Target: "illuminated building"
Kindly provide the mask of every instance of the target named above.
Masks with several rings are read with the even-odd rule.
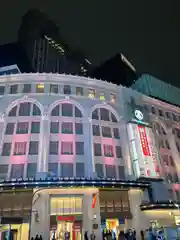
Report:
[[[150,221],[158,221],[162,224],[173,225],[173,217],[169,213],[177,214],[179,190],[178,179],[179,172],[178,168],[179,154],[175,144],[179,137],[177,129],[180,113],[180,109],[141,94],[131,89],[94,79],[79,76],[39,73],[35,74],[20,74],[4,76],[0,76],[0,133],[0,160],[0,187],[1,191],[0,198],[1,231],[7,229],[10,223],[14,234],[18,236],[18,240],[28,238],[28,230],[34,237],[38,232],[46,240],[55,232],[59,235],[64,234],[66,227],[71,233],[71,240],[80,239],[86,230],[90,233],[94,230],[98,240],[101,236],[101,229],[105,227],[114,229],[117,233],[125,228],[135,227],[138,237],[141,230],[147,229],[150,225]],[[155,115],[150,109],[161,109],[162,116]],[[170,198],[168,194],[171,194],[172,202],[167,202]],[[176,121],[172,119],[174,114],[176,117]]]
[[[81,53],[70,49],[68,45],[64,43],[59,33],[58,28],[54,22],[48,19],[48,17],[43,13],[36,9],[31,9],[23,16],[21,25],[19,31],[19,41],[27,56],[30,63],[32,69],[36,72],[58,73],[75,74],[79,75],[86,76],[91,65],[88,59],[84,57]]]

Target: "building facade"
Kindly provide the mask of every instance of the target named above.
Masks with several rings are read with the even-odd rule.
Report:
[[[0,76],[0,160],[0,180],[1,192],[0,196],[2,221],[1,222],[2,240],[9,223],[14,235],[21,239],[26,239],[41,233],[44,239],[51,239],[53,234],[60,238],[66,231],[70,232],[71,239],[82,239],[86,230],[90,234],[93,230],[99,240],[102,236],[102,229],[107,228],[111,229],[117,234],[125,228],[135,228],[138,236],[141,230],[147,229],[152,221],[157,221],[164,226],[174,225],[174,216],[178,214],[179,186],[179,129],[180,109],[178,108],[145,96],[131,89],[94,79],[70,75],[48,74],[18,74],[9,76]]]

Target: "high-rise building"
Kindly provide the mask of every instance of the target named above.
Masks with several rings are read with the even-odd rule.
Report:
[[[63,73],[81,75],[87,76],[88,71],[91,64],[85,57],[78,53],[71,50],[67,44],[65,44],[60,36],[59,31],[54,22],[48,19],[46,15],[38,10],[34,9],[28,11],[22,19],[22,22],[19,31],[19,40],[25,51],[31,64],[31,65],[35,72],[42,72]]]
[[[129,62],[125,56],[121,53],[122,54],[117,54],[117,55],[109,59],[103,63],[99,66],[92,69],[91,76],[96,78],[99,79],[107,81],[120,85],[120,84],[124,86],[130,86],[133,82],[133,81],[137,79],[139,74],[137,72],[134,66]]]
[[[79,76],[41,73],[29,74],[4,75],[0,77],[0,136],[0,153],[1,157],[0,166],[0,185],[1,191],[0,202],[1,227],[4,235],[10,225],[12,234],[18,236],[18,240],[27,239],[37,234],[41,234],[44,240],[52,239],[53,234],[58,238],[70,233],[70,240],[80,240],[86,230],[90,234],[94,231],[97,239],[101,239],[103,231],[107,228],[113,231],[116,236],[125,229],[136,228],[137,239],[140,239],[140,231],[144,231],[151,226],[174,227],[176,219],[179,213],[180,188],[179,179],[180,144],[179,135],[180,108],[142,94],[129,88],[98,80]]]
[[[21,73],[17,65],[15,64],[16,65],[12,65],[4,67],[0,67],[0,76],[5,75],[16,74]]]

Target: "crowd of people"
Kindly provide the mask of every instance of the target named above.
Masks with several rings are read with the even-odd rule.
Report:
[[[130,229],[126,231],[120,231],[119,235],[117,236],[115,232],[111,230],[103,231],[103,237],[102,235],[103,240],[136,240],[136,233],[135,229]]]
[[[43,240],[42,235],[38,235],[38,233],[36,236],[31,238],[31,240]]]

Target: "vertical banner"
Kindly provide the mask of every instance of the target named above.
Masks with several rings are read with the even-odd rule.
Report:
[[[151,156],[149,148],[148,140],[147,139],[146,128],[144,126],[138,125],[138,129],[141,143],[141,145],[144,156]]]
[[[94,209],[96,207],[97,195],[96,193],[92,195],[92,208]]]

